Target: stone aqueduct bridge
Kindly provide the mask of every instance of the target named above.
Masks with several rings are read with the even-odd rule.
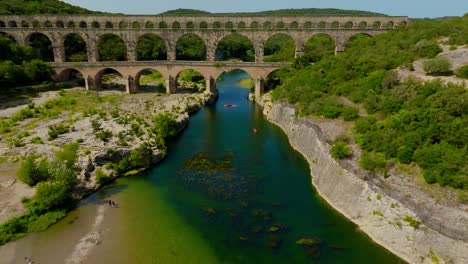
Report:
[[[326,34],[334,40],[336,53],[343,51],[346,43],[354,34],[362,33],[371,36],[405,25],[410,21],[407,17],[322,16],[193,16],[149,16],[69,15],[65,16],[49,15],[40,15],[36,16],[0,16],[0,33],[8,34],[19,44],[28,45],[32,34],[41,33],[48,37],[52,46],[54,57],[53,65],[59,76],[65,76],[70,69],[78,70],[84,76],[88,88],[99,86],[102,69],[111,68],[121,73],[124,78],[128,79],[127,92],[131,92],[137,89],[139,76],[142,70],[150,68],[160,71],[166,79],[167,92],[174,92],[177,74],[182,70],[192,68],[202,73],[207,81],[207,89],[214,89],[215,81],[220,72],[232,69],[243,69],[256,81],[256,94],[261,93],[262,81],[270,72],[284,65],[280,63],[263,63],[264,49],[265,42],[272,36],[278,34],[286,34],[294,40],[296,48],[296,56],[303,54],[304,46],[308,39],[317,34]],[[225,37],[234,33],[246,36],[252,43],[255,50],[255,62],[247,63],[236,63],[228,62],[220,64],[215,62],[218,43]],[[178,39],[185,34],[195,34],[205,42],[207,60],[203,62],[182,62],[176,60],[176,44]],[[160,36],[166,44],[167,54],[167,61],[157,61],[147,62],[137,61],[136,48],[139,39],[146,34],[154,34]],[[99,62],[97,46],[102,37],[108,34],[118,35],[126,44],[128,62]],[[65,54],[64,41],[69,34],[78,34],[86,42],[88,62],[80,63],[65,63]]]

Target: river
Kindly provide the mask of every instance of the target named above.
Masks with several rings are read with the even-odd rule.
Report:
[[[7,263],[24,263],[23,256],[29,256],[37,263],[80,263],[80,259],[87,257],[83,263],[310,263],[404,263],[403,261],[373,242],[353,224],[324,202],[311,185],[309,166],[304,158],[289,145],[286,135],[277,127],[265,120],[259,107],[247,100],[249,90],[241,88],[237,81],[248,76],[242,72],[232,72],[224,75],[218,83],[219,99],[215,105],[208,106],[193,115],[187,128],[181,135],[168,144],[169,151],[167,159],[145,174],[121,179],[81,202],[80,206],[60,222],[44,232],[33,234],[0,249]],[[230,156],[233,169],[213,173],[184,170],[186,161],[201,152],[214,162]],[[112,208],[103,203],[107,199],[112,199],[119,204],[119,208]],[[238,107],[226,108],[224,104],[234,104]],[[252,133],[255,127],[259,133]]]

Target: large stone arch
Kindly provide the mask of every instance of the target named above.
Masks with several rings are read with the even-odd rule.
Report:
[[[114,73],[118,73],[123,80],[127,80],[126,84],[120,84],[117,86],[119,86],[118,90],[122,90],[123,92],[127,91],[127,93],[130,89],[129,90],[128,80],[130,76],[124,74],[124,72],[118,70],[118,69],[112,67],[108,67],[106,68],[101,69],[94,75],[95,87],[96,89],[100,89],[103,88],[102,78],[105,74]]]
[[[128,53],[127,55],[128,50],[127,43],[121,34],[112,32],[113,33],[104,33],[97,36],[96,48],[99,61],[124,61],[128,60]],[[109,49],[104,50],[103,43],[109,41],[109,39],[116,39],[110,42],[115,42],[118,46],[114,46],[114,49],[109,50]],[[119,41],[116,41],[118,37]]]
[[[167,73],[159,69],[148,67],[146,68],[140,69],[132,76],[135,76],[134,80],[135,82],[134,86],[134,90],[132,92],[144,91],[149,92],[166,92],[166,85],[165,83],[167,79]],[[148,72],[158,72],[161,76],[161,82],[155,83],[142,84],[142,82],[141,77],[145,75]]]
[[[136,50],[136,60],[168,60],[169,45],[168,41],[159,35],[154,33],[144,33],[146,34],[142,34],[137,37]],[[149,47],[143,47],[141,48],[146,50],[152,48],[154,49],[156,44],[151,42],[157,41],[161,41],[163,44],[163,48],[159,48],[159,55],[154,54],[153,53],[151,57],[149,54],[141,54],[140,49],[141,45],[146,41],[147,43],[145,44]],[[153,43],[153,46],[149,45]],[[157,50],[153,50],[154,53]]]
[[[321,60],[325,56],[331,55],[335,54],[337,44],[336,40],[333,35],[331,35],[325,32],[319,32],[314,34],[305,40],[303,49],[304,55],[308,58],[310,62],[315,62]]]
[[[178,60],[205,61],[207,57],[207,45],[203,37],[197,34],[193,33],[187,33],[178,37],[174,47],[176,55],[175,54],[175,59]],[[191,45],[196,45],[201,47],[201,50],[189,50]],[[190,44],[190,42],[193,43],[194,44]]]
[[[24,43],[29,46],[30,46],[34,49],[36,53],[42,60],[50,62],[54,62],[54,55],[53,44],[52,40],[53,40],[52,36],[48,33],[46,32],[42,32],[36,31],[30,33],[26,35]]]
[[[5,28],[6,27],[6,23],[4,21],[0,21],[0,28]]]
[[[185,92],[189,91],[194,92],[202,92],[206,90],[208,80],[202,69],[197,69],[197,67],[187,67],[182,69],[174,76],[175,86],[175,92],[185,91]],[[183,76],[186,72],[190,72],[193,74],[187,74],[187,77],[192,76],[191,81],[186,80],[182,80]]]
[[[12,20],[10,20],[9,22],[8,20],[7,26],[10,28],[17,28],[18,26],[16,21]]]
[[[296,53],[297,47],[297,41],[291,34],[285,33],[276,33],[271,35],[270,35],[265,39],[264,44],[264,61],[271,62],[289,61],[293,61]],[[274,58],[275,54],[277,56]]]
[[[234,59],[239,59],[243,61],[251,61],[251,62],[255,61],[255,40],[253,40],[247,35],[241,32],[234,32],[236,33],[227,32],[227,33],[220,35],[218,39],[215,44],[216,48],[215,60],[218,61]],[[234,47],[225,46],[224,41],[231,41],[231,39],[237,37],[244,39],[244,44],[246,39],[249,44],[244,47],[240,47],[237,49],[232,48]],[[248,50],[252,50],[252,54],[248,54]]]
[[[363,37],[370,39],[374,38],[372,37],[374,36],[370,34],[365,32],[356,32],[352,34],[348,36],[348,37],[345,41],[344,45],[345,49],[351,45],[354,40],[358,38]]]
[[[80,69],[73,67],[69,68],[57,70],[56,71],[56,75],[54,76],[54,80],[60,82],[70,81],[73,76],[76,76],[77,72],[81,77],[81,78],[77,80],[79,85],[85,86],[85,82],[84,80],[86,76],[85,75]]]
[[[77,32],[72,32],[74,33],[69,33],[63,36],[62,41],[63,49],[64,51],[65,61],[70,62],[79,62],[88,61],[88,44],[87,44],[85,39],[81,34]],[[84,53],[81,54],[82,58],[77,58],[77,54],[83,49],[84,49]],[[74,45],[71,48],[70,45]],[[76,56],[73,59],[72,56]]]

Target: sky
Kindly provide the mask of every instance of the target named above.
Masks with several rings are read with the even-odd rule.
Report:
[[[203,10],[211,12],[247,12],[289,8],[330,8],[349,9],[371,11],[396,16],[407,16],[415,18],[453,16],[461,16],[468,12],[468,0],[131,0],[65,0],[63,1],[93,10],[116,13],[135,14],[157,14],[169,10],[180,8],[187,8]]]

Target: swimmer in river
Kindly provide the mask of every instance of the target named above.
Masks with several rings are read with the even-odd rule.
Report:
[[[254,134],[257,134],[258,132],[256,128],[254,128],[253,131]]]

